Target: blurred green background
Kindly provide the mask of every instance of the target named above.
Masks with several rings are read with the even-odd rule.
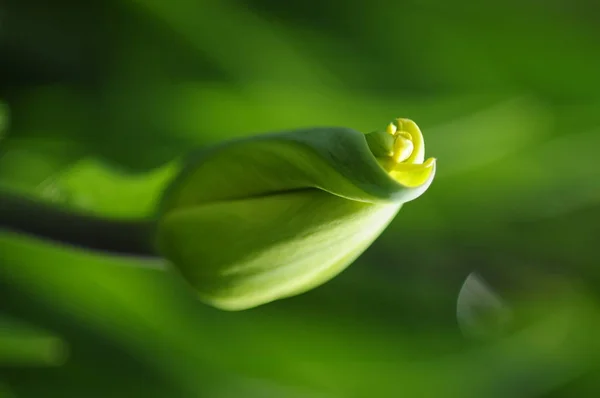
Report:
[[[428,155],[438,158],[438,175],[426,195],[406,205],[383,235],[350,268],[329,283],[303,295],[234,314],[203,306],[179,278],[139,259],[97,255],[0,230],[0,397],[333,397],[591,397],[599,395],[600,276],[597,251],[600,234],[600,168],[596,159],[600,144],[600,5],[595,0],[507,0],[500,2],[421,0],[401,1],[151,0],[87,2],[5,0],[0,6],[0,186],[51,202],[111,217],[148,216],[173,170],[173,160],[195,147],[252,134],[319,125],[347,126],[366,132],[379,129],[397,116],[415,119],[425,134]],[[498,315],[482,293],[467,298],[466,307],[484,307],[483,314],[467,319],[456,303],[466,277],[476,271],[502,299],[514,317],[505,333],[484,320]],[[486,338],[469,337],[480,326]]]

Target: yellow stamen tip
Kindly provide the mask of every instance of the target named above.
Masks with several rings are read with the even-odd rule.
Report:
[[[396,125],[395,125],[392,123],[391,123],[387,126],[386,131],[386,132],[392,135],[394,135],[396,133],[397,129]]]

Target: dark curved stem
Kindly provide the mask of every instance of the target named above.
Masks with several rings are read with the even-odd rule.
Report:
[[[0,195],[0,230],[7,230],[32,236],[85,249],[123,255],[132,255],[150,257],[157,256],[152,243],[156,220],[146,219],[139,219],[123,220],[103,218],[79,212],[71,211],[38,201],[31,198],[2,191]]]

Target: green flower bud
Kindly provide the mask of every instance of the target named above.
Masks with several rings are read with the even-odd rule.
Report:
[[[424,160],[424,142],[420,131],[414,121],[399,119],[384,131],[365,134],[347,128],[319,128],[263,135],[232,141],[204,149],[192,155],[184,170],[166,192],[157,231],[157,245],[160,251],[196,289],[201,299],[218,308],[229,310],[241,310],[302,293],[326,282],[341,272],[363,252],[387,226],[404,203],[415,199],[425,192],[433,180],[435,172],[435,159]]]

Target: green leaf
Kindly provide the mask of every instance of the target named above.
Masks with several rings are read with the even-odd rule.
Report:
[[[0,313],[0,366],[20,367],[35,366],[51,366],[62,365],[66,359],[68,350],[66,342],[52,333],[36,328],[21,321],[10,318]]]
[[[423,162],[422,138],[415,124],[407,120],[406,126],[415,138],[416,154],[408,159],[415,164],[399,163],[400,171],[383,168],[390,160],[377,159],[371,152],[363,133],[345,128],[318,128],[263,135],[229,142],[202,150],[192,155],[184,170],[167,191],[162,206],[157,235],[158,248],[197,290],[203,300],[221,309],[240,310],[304,292],[324,283],[342,271],[372,243],[393,218],[403,203],[416,199],[427,190],[435,175],[435,162]],[[409,187],[398,181],[420,181]]]

